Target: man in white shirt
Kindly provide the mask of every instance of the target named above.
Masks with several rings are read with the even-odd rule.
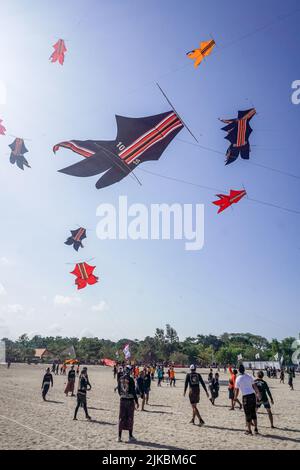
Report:
[[[255,434],[258,434],[257,422],[256,405],[257,398],[260,399],[260,394],[257,386],[254,381],[253,377],[245,373],[245,369],[242,363],[239,367],[239,372],[240,374],[237,378],[235,384],[235,396],[234,398],[236,401],[240,391],[242,395],[243,406],[246,420],[246,424],[247,428],[246,433],[248,435],[252,435],[251,424],[254,423],[254,428]]]

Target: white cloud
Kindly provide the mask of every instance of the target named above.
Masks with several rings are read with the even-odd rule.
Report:
[[[94,305],[91,307],[92,311],[99,312],[103,312],[107,310],[108,308],[108,304],[103,300],[101,300],[98,304]]]
[[[24,308],[22,305],[18,304],[10,304],[5,307],[5,311],[9,313],[18,313],[23,312]]]
[[[81,302],[81,299],[78,297],[74,296],[70,296],[56,295],[53,301],[55,305],[72,305],[77,304]]]
[[[6,291],[3,285],[0,283],[0,296],[2,296],[6,295]]]

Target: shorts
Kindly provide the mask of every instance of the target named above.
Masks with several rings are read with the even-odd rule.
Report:
[[[263,401],[257,402],[257,408],[258,408],[262,405],[263,405],[265,409],[271,409],[271,406],[269,400],[265,400],[267,401]]]
[[[243,397],[243,406],[246,419],[248,423],[252,421],[257,419],[256,410],[256,396],[254,392],[253,394],[245,395]]]
[[[230,400],[234,399],[234,389],[229,388],[228,390],[229,394],[229,398]]]
[[[190,389],[189,393],[189,397],[191,405],[198,404],[200,400],[200,389],[198,387],[194,387]]]

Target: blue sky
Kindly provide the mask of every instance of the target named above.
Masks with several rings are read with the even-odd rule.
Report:
[[[299,14],[297,1],[217,1],[212,4],[202,1],[84,1],[44,2],[32,0],[2,0],[1,5],[0,30],[1,57],[0,81],[6,84],[7,98],[0,106],[0,116],[7,129],[7,136],[0,136],[1,237],[0,250],[0,336],[15,337],[24,332],[33,334],[90,335],[115,339],[121,337],[142,338],[169,322],[176,328],[181,338],[202,333],[218,334],[227,331],[249,331],[270,337],[297,336],[299,331],[299,216],[245,200],[218,216],[212,202],[215,192],[163,179],[137,170],[142,188],[130,178],[97,192],[94,185],[97,178],[80,179],[61,174],[57,170],[77,161],[78,156],[62,149],[53,157],[52,148],[57,142],[70,139],[114,139],[116,134],[115,114],[135,117],[156,114],[169,109],[154,83],[158,80],[202,145],[225,153],[227,147],[218,117],[233,118],[239,109],[255,106],[259,114],[253,118],[252,151],[250,162],[240,160],[225,168],[223,156],[180,141],[194,142],[185,129],[171,144],[158,162],[145,163],[141,168],[196,183],[226,190],[246,187],[249,197],[295,209],[299,208],[299,180],[250,164],[254,162],[300,175],[299,148],[299,107],[291,103],[291,83],[299,78]],[[205,205],[205,246],[200,252],[185,252],[182,241],[100,241],[96,236],[96,208],[103,202],[117,204],[119,195],[127,195],[130,203],[201,203]],[[77,292],[70,272],[77,261],[91,258],[100,279],[99,284]],[[9,163],[8,145],[13,139],[12,135],[27,138],[28,159],[33,167],[22,172]],[[184,54],[211,36],[215,38],[217,45],[212,55],[196,70]],[[76,224],[89,228],[85,249],[77,254],[63,243]],[[53,44],[61,37],[66,40],[67,51],[64,67],[49,62]]]

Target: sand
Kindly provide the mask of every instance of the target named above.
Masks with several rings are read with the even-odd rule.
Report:
[[[230,411],[227,388],[228,376],[221,371],[220,378],[220,395],[213,407],[202,391],[199,409],[206,424],[202,427],[190,425],[191,413],[188,397],[183,397],[185,371],[178,369],[176,388],[170,388],[165,382],[160,389],[155,381],[152,385],[149,405],[146,412],[136,411],[135,416],[134,435],[139,440],[135,443],[128,443],[128,433],[124,432],[124,442],[116,443],[119,402],[118,394],[113,391],[115,384],[111,368],[97,366],[88,366],[89,377],[93,387],[88,396],[88,405],[93,422],[85,421],[83,410],[79,409],[78,422],[72,420],[77,398],[65,397],[63,392],[66,381],[65,376],[54,376],[54,386],[48,395],[49,402],[43,402],[41,396],[41,383],[45,365],[12,364],[8,371],[5,366],[0,366],[0,449],[105,449],[160,449],[176,450],[225,449],[300,449],[300,379],[298,375],[294,382],[295,391],[290,391],[287,383],[281,385],[278,379],[268,379],[275,402],[273,410],[276,429],[271,429],[265,410],[260,410],[258,415],[260,436],[244,436],[244,414],[241,410]],[[207,378],[208,370],[201,370],[203,377]]]

